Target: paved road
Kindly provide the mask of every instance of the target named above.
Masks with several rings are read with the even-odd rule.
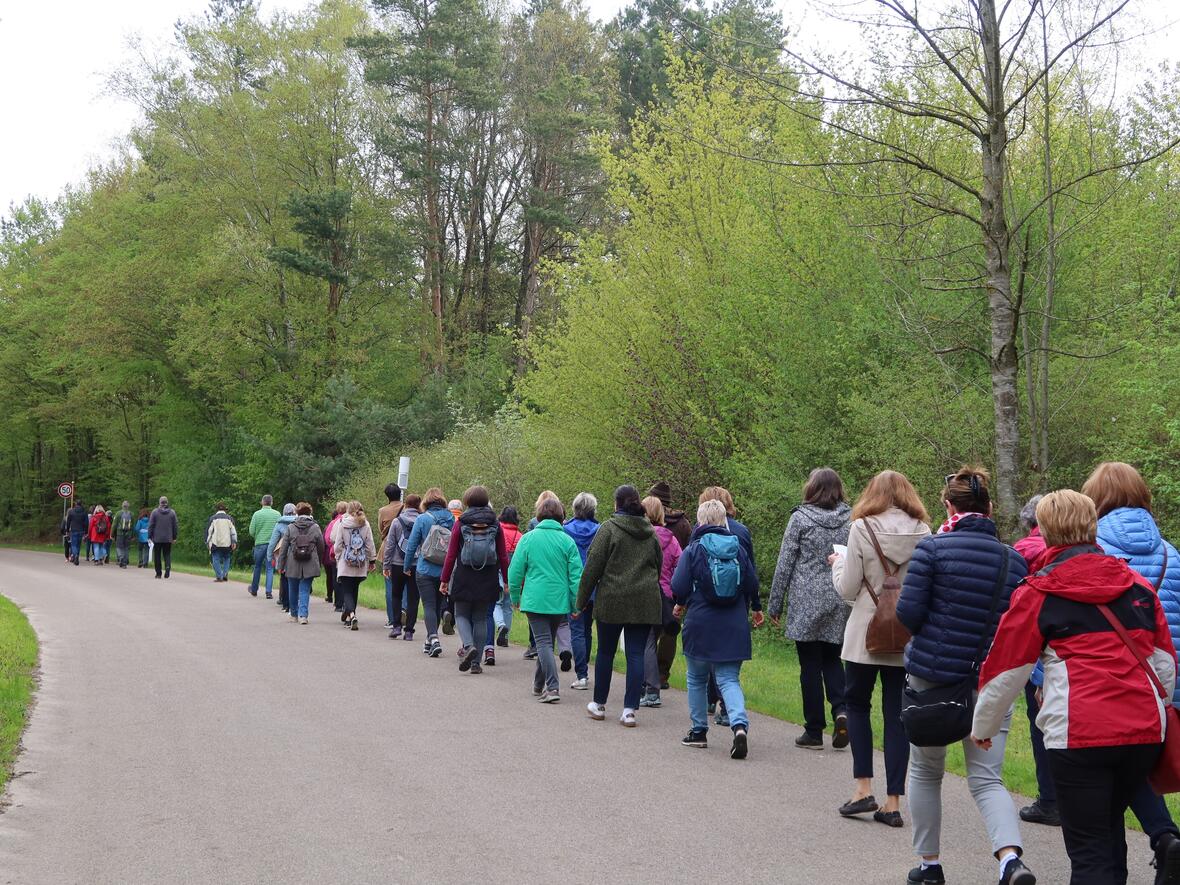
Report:
[[[0,551],[0,590],[25,608],[42,641],[42,685],[0,828],[0,882],[24,885],[216,883],[649,882],[900,883],[911,863],[910,830],[840,819],[834,810],[851,786],[848,753],[798,751],[791,744],[798,727],[755,716],[748,761],[729,760],[726,740],[704,752],[677,746],[687,724],[685,696],[669,691],[663,709],[642,712],[635,730],[587,719],[584,693],[567,691],[560,706],[540,706],[531,698],[531,668],[513,648],[480,677],[458,673],[449,636],[443,659],[425,659],[415,643],[390,642],[374,612],[355,634],[340,628],[322,600],[313,600],[310,626],[291,625],[273,604],[247,596],[241,585],[176,574],[166,583],[144,571],[67,565],[51,554]],[[962,779],[948,777],[943,859],[955,883],[995,883],[981,824]],[[1046,884],[1068,881],[1058,830],[1026,827],[1028,859]],[[1147,868],[1137,861],[1132,881],[1150,882]],[[1136,835],[1132,851],[1145,861],[1145,841]]]

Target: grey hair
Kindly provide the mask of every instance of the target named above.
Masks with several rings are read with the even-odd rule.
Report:
[[[273,496],[267,494],[262,497],[261,502],[261,506],[271,506],[273,503]]]
[[[168,498],[165,496],[161,496],[159,499],[159,506],[168,506],[169,504]]]
[[[706,500],[699,505],[697,513],[697,525],[709,525],[723,527],[728,527],[727,516],[724,504],[717,500]]]
[[[447,508],[451,510],[462,509],[463,507],[463,502],[458,499],[453,499],[448,503]]]
[[[591,492],[580,492],[575,497],[572,503],[572,507],[575,518],[581,520],[592,520],[595,516],[598,504],[597,498]]]
[[[288,503],[284,505],[283,511],[283,515],[296,515],[296,507],[294,503]]]
[[[1019,514],[1020,521],[1025,527],[1027,531],[1037,527],[1036,508],[1038,504],[1043,498],[1043,494],[1038,494],[1030,498],[1028,502],[1024,505]]]

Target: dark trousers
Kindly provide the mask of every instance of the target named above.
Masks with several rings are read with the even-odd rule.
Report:
[[[1029,722],[1029,729],[1038,786],[1038,798],[1042,806],[1056,807],[1057,798],[1044,741],[1043,734],[1036,724],[1036,718],[1039,712],[1039,707],[1036,697],[1037,687],[1030,682],[1025,685],[1026,708]]]
[[[392,588],[392,605],[389,614],[391,624],[395,626],[399,625],[401,621],[403,597],[408,586],[410,580],[405,574],[401,567],[396,567],[391,574]],[[407,612],[406,621],[409,617]]]
[[[280,573],[279,578],[280,590],[278,604],[283,610],[289,610],[291,602],[290,593],[290,585],[285,573]]]
[[[121,534],[116,542],[117,560],[120,566],[126,567],[129,561],[129,555],[131,539],[125,534]]]
[[[624,637],[626,665],[624,707],[634,710],[638,709],[642,689],[646,643],[651,630],[651,624],[611,624],[598,620],[598,648],[595,662],[594,703],[605,704],[609,695],[614,659],[618,648],[620,636]]]
[[[588,672],[590,657],[593,650],[593,603],[592,600],[582,612],[579,618],[571,620],[571,642],[574,659],[575,675],[580,679],[588,677]]]
[[[679,632],[671,632],[661,629],[656,645],[657,665],[662,683],[668,682],[676,654]]]
[[[884,726],[884,750],[886,769],[887,795],[904,795],[909,756],[909,743],[900,719],[900,715],[905,678],[905,668],[864,664],[847,661],[844,666],[846,676],[845,695],[845,711],[847,716],[853,759],[853,778],[873,778],[873,735],[870,714],[873,692],[879,676],[882,688],[881,703]]]
[[[796,641],[796,650],[800,665],[800,678],[806,733],[819,738],[827,726],[824,703],[825,695],[830,706],[833,723],[838,714],[844,713],[845,701],[845,678],[840,645],[823,641]]]
[[[155,573],[158,577],[162,574],[161,567],[163,562],[163,574],[167,575],[170,574],[171,564],[171,553],[172,543],[154,543],[153,552]]]
[[[413,632],[416,626],[420,603],[420,595],[415,571],[408,576],[403,575],[404,581],[404,589],[406,597],[404,630]]]
[[[140,541],[139,544],[139,567],[147,568],[149,564],[148,550],[149,552],[149,543]]]
[[[335,561],[328,561],[324,563],[324,570],[326,585],[326,591],[325,596],[326,602],[333,603],[336,581],[336,575],[337,567]]]
[[[1142,826],[1144,833],[1148,835],[1153,849],[1158,845],[1159,837],[1165,833],[1171,833],[1180,838],[1180,832],[1172,818],[1163,798],[1156,793],[1144,779],[1132,794],[1129,806]]]
[[[336,588],[337,600],[342,606],[342,611],[347,614],[356,612],[360,584],[364,581],[364,577],[338,575],[336,581]]]
[[[1124,815],[1132,797],[1146,778],[1162,750],[1159,744],[1047,751],[1057,792],[1064,840],[1071,865],[1070,885],[1125,885],[1128,878]]]

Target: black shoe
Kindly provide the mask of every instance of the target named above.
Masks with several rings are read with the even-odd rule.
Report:
[[[471,669],[478,655],[478,649],[472,647],[466,651],[459,663],[459,668],[460,672],[466,672]]]
[[[524,660],[537,660],[538,654],[535,647],[530,647],[524,652],[523,657]]]
[[[569,672],[572,668],[572,653],[567,650],[560,651],[560,670],[563,672]]]
[[[496,663],[494,650],[491,648],[485,648],[483,656],[483,666],[495,666]]]
[[[164,577],[166,579],[170,578],[170,570],[165,572]]]
[[[877,811],[879,806],[874,796],[871,795],[855,801],[850,801],[841,806],[838,810],[842,816],[853,816]]]
[[[681,745],[685,747],[696,748],[707,748],[707,730],[699,730],[692,729],[681,741]]]
[[[472,663],[470,670],[470,674],[482,674],[483,670],[481,666],[477,660]]]
[[[915,868],[910,871],[907,877],[907,885],[945,885],[945,877],[940,863],[924,868],[920,866]]]
[[[497,630],[496,645],[500,647],[508,647],[509,643],[508,636],[509,638],[509,629],[506,627],[501,627]]]
[[[1155,885],[1180,885],[1180,839],[1173,832],[1164,832],[1159,838],[1155,847],[1155,859],[1153,863],[1157,871],[1154,881]]]
[[[730,753],[731,758],[737,760],[742,760],[746,758],[748,753],[748,741],[747,728],[740,726],[734,729],[734,736]]]
[[[446,635],[454,635],[454,615],[449,611],[443,613],[442,622],[442,632]]]
[[[904,826],[903,820],[899,811],[886,812],[879,810],[873,813],[873,819],[877,822],[893,828],[900,828]]]
[[[158,573],[154,575],[155,579],[160,579],[162,578],[161,574]]]
[[[1030,869],[1018,858],[1009,862],[999,880],[999,885],[1036,885],[1036,877]]]
[[[273,594],[269,593],[267,593],[264,597],[268,600],[272,600],[273,598]]]
[[[800,748],[812,750],[821,750],[825,747],[822,737],[815,736],[805,732],[795,740],[795,745]]]
[[[1019,814],[1020,818],[1026,822],[1056,827],[1061,827],[1060,815],[1055,805],[1048,806],[1039,799],[1033,803],[1020,809]]]
[[[660,686],[661,690],[666,690],[670,689],[670,685],[667,679],[663,679],[665,680],[661,680]]]
[[[837,750],[846,748],[849,743],[849,735],[847,721],[847,716],[844,714],[840,714],[835,717],[834,726],[832,736],[832,748]]]

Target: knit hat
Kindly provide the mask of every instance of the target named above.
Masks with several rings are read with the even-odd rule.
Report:
[[[663,481],[659,481],[652,486],[648,491],[648,495],[653,496],[659,499],[665,508],[670,507],[672,502],[670,485]]]

